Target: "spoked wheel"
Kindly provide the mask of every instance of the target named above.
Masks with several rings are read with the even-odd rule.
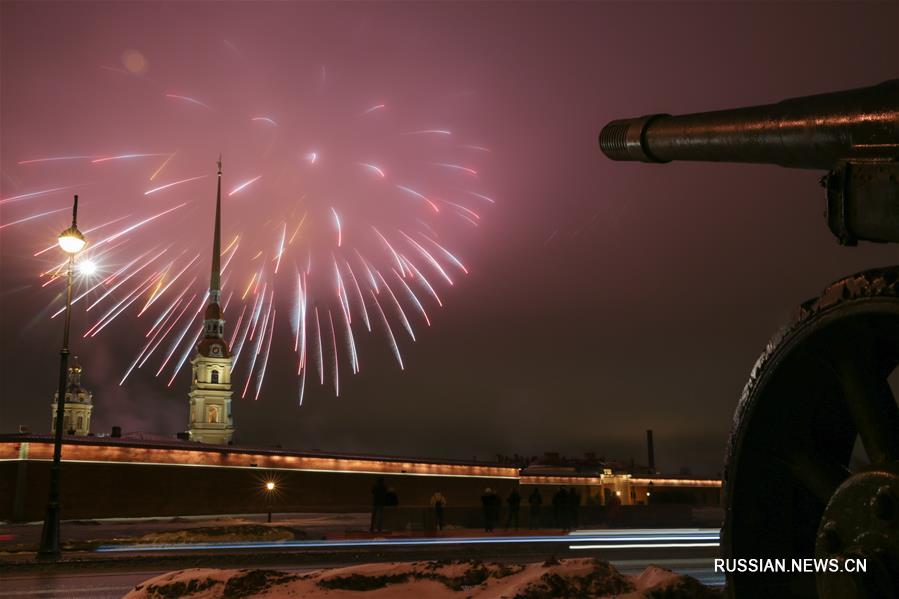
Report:
[[[797,321],[774,338],[756,365],[738,406],[728,450],[724,490],[726,507],[722,550],[730,568],[751,567],[744,559],[786,559],[786,568],[794,568],[793,559],[817,558],[833,569],[835,563],[842,571],[825,573],[739,572],[728,574],[728,594],[735,599],[781,598],[899,598],[899,410],[887,380],[899,363],[899,266],[863,272],[832,284],[821,297],[803,304]],[[866,573],[846,574],[847,558],[865,558]]]

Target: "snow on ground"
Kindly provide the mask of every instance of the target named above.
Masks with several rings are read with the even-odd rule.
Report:
[[[320,570],[303,575],[269,570],[251,570],[188,569],[164,574],[143,582],[126,595],[125,599],[172,599],[176,598],[207,599],[254,597],[326,597],[330,599],[419,599],[423,598],[446,599],[561,599],[579,597],[634,599],[710,599],[722,597],[721,593],[703,586],[694,579],[653,566],[633,577],[623,575],[608,563],[597,559],[566,559],[520,565],[465,561],[434,561],[379,563]]]

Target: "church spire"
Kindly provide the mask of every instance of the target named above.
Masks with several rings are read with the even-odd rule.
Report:
[[[221,199],[222,160],[220,156],[218,161],[217,186],[217,192],[215,218],[212,260],[210,288],[209,292],[210,296],[210,303],[219,303],[221,291],[220,278],[220,261],[221,247],[220,243]]]
[[[224,319],[222,318],[220,272],[220,262],[221,246],[220,242],[221,230],[221,183],[222,173],[220,156],[218,163],[218,177],[212,259],[211,275],[209,293],[209,299],[204,318],[204,340],[210,340],[210,343],[201,342],[198,348],[202,354],[206,350],[215,350],[212,355],[221,356],[228,355],[227,346],[223,343],[224,329]]]

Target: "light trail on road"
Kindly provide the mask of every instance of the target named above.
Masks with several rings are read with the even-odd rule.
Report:
[[[95,550],[102,553],[123,552],[174,551],[192,551],[234,549],[279,549],[290,548],[297,549],[410,546],[513,544],[522,543],[594,543],[585,545],[569,545],[569,549],[611,549],[689,547],[716,547],[719,543],[719,529],[676,529],[632,530],[624,529],[589,531],[560,535],[473,537],[406,538],[392,539],[383,538],[363,539],[270,541],[218,543],[140,544],[102,545]]]

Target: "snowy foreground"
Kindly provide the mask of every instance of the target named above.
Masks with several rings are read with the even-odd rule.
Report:
[[[652,565],[637,576],[624,576],[606,562],[594,559],[565,559],[523,565],[490,563],[475,561],[435,561],[368,564],[297,574],[268,570],[242,569],[238,570],[190,569],[163,574],[138,585],[126,595],[126,599],[156,599],[186,597],[198,599],[253,597],[304,597],[404,599],[434,598],[497,599],[549,599],[583,597],[630,599],[710,599],[722,597],[721,593],[703,586],[696,580]]]

